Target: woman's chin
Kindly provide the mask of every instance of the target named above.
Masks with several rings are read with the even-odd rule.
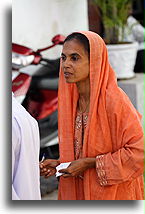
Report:
[[[74,83],[74,81],[68,78],[67,80],[67,78],[65,79],[67,83]]]

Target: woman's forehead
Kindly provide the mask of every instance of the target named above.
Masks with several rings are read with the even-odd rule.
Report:
[[[71,39],[73,40],[67,41],[65,42],[63,46],[62,53],[65,54],[65,53],[68,54],[72,54],[73,52],[77,53],[82,54],[86,53],[85,49],[83,45],[82,43],[81,45],[81,42],[75,39]]]

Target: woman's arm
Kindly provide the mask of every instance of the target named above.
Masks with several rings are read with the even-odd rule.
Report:
[[[90,168],[95,168],[96,164],[96,158],[83,158],[76,160],[71,162],[71,163],[68,168],[60,170],[58,171],[65,174],[61,175],[64,177],[76,177],[80,175],[86,170]]]
[[[142,137],[136,141],[134,141],[134,143],[127,144],[122,148],[115,152],[111,153],[111,152],[106,154],[97,156],[96,159],[96,171],[98,176],[98,180],[101,186],[102,185],[103,186],[116,184],[131,180],[143,174],[144,169],[143,158],[144,160],[143,143],[143,137]]]
[[[131,180],[143,174],[144,166],[144,141],[143,130],[141,122],[141,118],[139,114],[135,109],[132,104],[122,90],[120,90],[120,94],[117,94],[115,98],[110,94],[107,94],[107,106],[106,106],[112,141],[113,150],[105,154],[101,154],[96,157],[96,169],[98,177],[98,181],[99,181],[101,185],[111,185],[120,183]],[[109,101],[112,100],[112,102]]]

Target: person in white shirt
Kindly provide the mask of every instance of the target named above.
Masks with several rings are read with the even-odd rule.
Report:
[[[18,103],[16,99],[15,100],[14,95],[12,95],[12,200],[41,200],[40,187],[40,183],[39,160],[39,154],[40,142],[38,125],[35,119],[26,111],[22,105]]]
[[[145,45],[144,40],[144,35],[145,29],[131,14],[127,19],[127,23],[125,31],[126,31],[125,34],[125,40],[128,41],[137,41],[138,43],[138,50],[143,50],[145,46],[143,45]]]
[[[138,42],[138,50],[137,54],[136,63],[134,69],[135,73],[143,73],[144,71],[143,67],[144,62],[143,62],[145,46],[144,38],[145,28],[140,24],[138,20],[135,19],[132,15],[132,4],[129,4],[128,7],[128,14],[127,22],[124,33],[124,41],[133,42]]]

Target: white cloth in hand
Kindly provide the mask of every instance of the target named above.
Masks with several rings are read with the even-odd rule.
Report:
[[[62,163],[56,167],[57,173],[56,171],[56,177],[61,176],[63,174],[65,173],[62,173],[58,172],[58,171],[62,169],[66,169],[71,163],[72,162],[65,162],[67,163]]]

